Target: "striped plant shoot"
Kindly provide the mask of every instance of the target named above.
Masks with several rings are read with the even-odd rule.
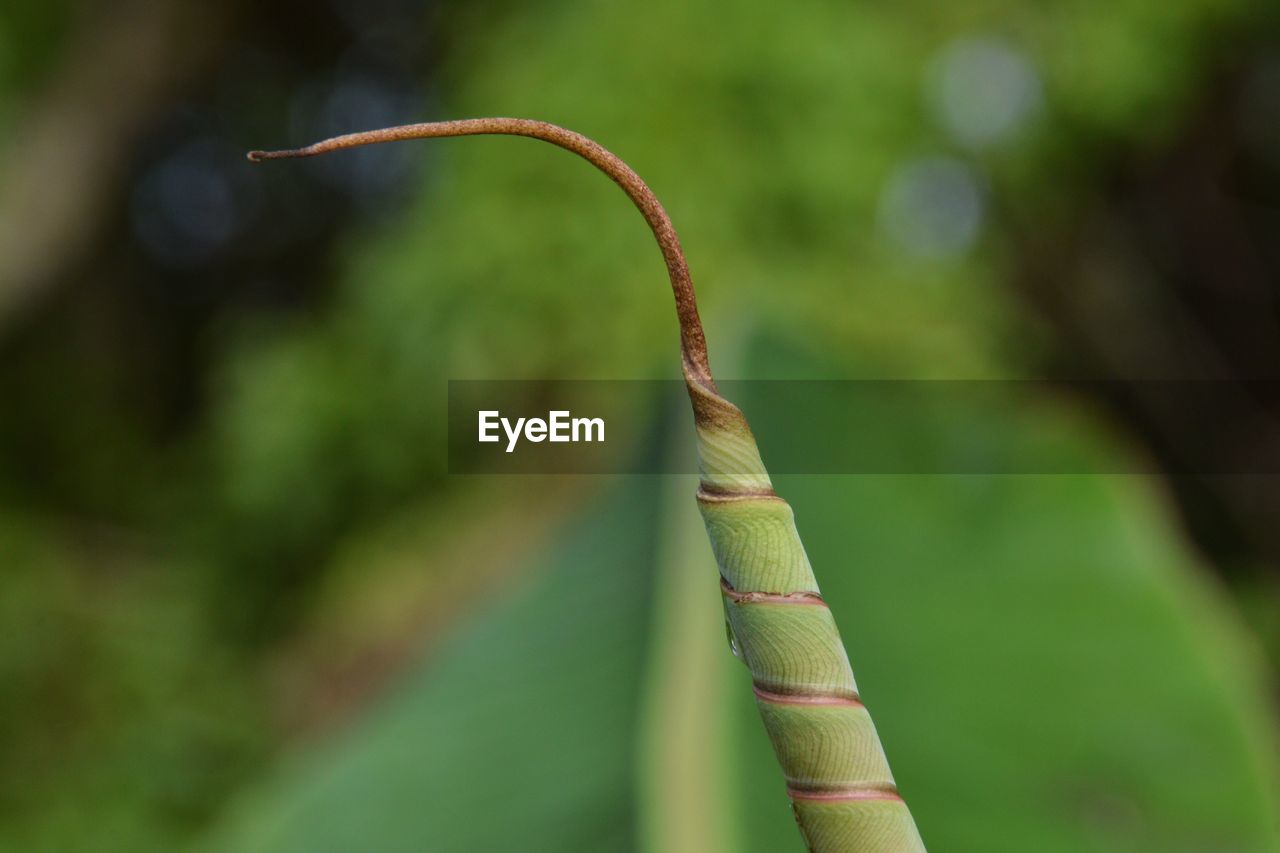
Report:
[[[549,142],[582,156],[620,185],[647,220],[663,253],[675,298],[680,328],[683,372],[694,411],[701,483],[696,496],[720,570],[720,583],[731,644],[751,672],[757,705],[785,777],[795,816],[812,853],[906,853],[925,850],[910,813],[898,793],[873,723],[860,699],[846,652],[830,610],[822,599],[788,504],[776,494],[742,411],[719,394],[709,367],[705,340],[684,255],[670,219],[648,186],[621,160],[587,137],[544,122],[510,118],[485,118],[401,126],[337,137],[295,150],[249,153],[250,160],[302,157],[369,144],[410,139],[490,134],[525,136]]]
[[[924,849],[911,816],[897,789],[871,718],[860,699],[851,667],[831,612],[822,598],[788,503],[776,495],[742,411],[706,385],[686,375],[696,423],[701,484],[696,496],[720,570],[723,599],[731,645],[751,672],[757,705],[784,773],[796,818],[811,851],[834,853],[919,851]]]

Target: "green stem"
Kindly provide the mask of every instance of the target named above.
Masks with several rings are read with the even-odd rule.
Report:
[[[871,719],[861,701],[835,622],[820,594],[788,504],[775,494],[742,411],[719,395],[710,370],[693,288],[680,244],[668,215],[646,184],[624,162],[587,137],[547,123],[513,118],[483,118],[409,125],[335,137],[297,150],[249,153],[249,160],[303,157],[370,144],[413,139],[489,134],[526,136],[549,142],[582,156],[615,181],[643,213],[663,252],[675,298],[681,334],[683,372],[695,415],[701,484],[696,497],[720,568],[723,599],[736,650],[752,673],[757,704],[787,781],[787,789],[800,828],[812,853],[910,853],[924,848],[909,811],[899,795]]]

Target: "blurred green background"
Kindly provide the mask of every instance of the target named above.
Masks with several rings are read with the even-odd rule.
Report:
[[[1047,378],[1043,401],[1014,420],[995,412],[951,428],[1052,433],[1078,458],[1148,458],[1163,476],[779,476],[924,839],[936,851],[1280,851],[1276,672],[1280,656],[1280,477],[1208,474],[1274,461],[1280,428],[1280,20],[1273,4],[1221,0],[1013,3],[682,2],[323,0],[314,3],[10,0],[0,12],[0,849],[19,851],[798,851],[802,847],[742,669],[726,650],[714,566],[686,477],[448,477],[443,449],[448,378],[677,378],[677,334],[660,258],[635,211],[608,181],[561,151],[523,140],[486,138],[383,146],[311,161],[251,167],[242,152],[403,121],[488,115],[534,116],[586,132],[628,160],[664,200],[688,250],[718,375],[728,378]],[[1213,417],[1145,400],[1145,379],[1237,382],[1241,393]],[[650,443],[631,451],[657,464],[690,429],[687,412],[653,410]],[[765,451],[788,442],[788,414],[743,401]],[[1107,394],[1066,393],[1056,381],[1105,378]]]

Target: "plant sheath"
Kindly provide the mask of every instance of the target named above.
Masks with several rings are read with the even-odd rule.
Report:
[[[732,646],[751,672],[756,702],[784,775],[797,822],[811,853],[912,853],[925,850],[907,806],[899,795],[874,725],[859,696],[851,667],[831,612],[823,600],[787,502],[776,495],[743,412],[719,394],[710,369],[693,287],[680,243],[668,216],[648,186],[622,160],[585,136],[548,123],[516,118],[482,118],[407,125],[335,137],[296,150],[249,152],[249,160],[305,157],[362,145],[413,139],[491,134],[525,136],[549,142],[582,156],[620,185],[647,220],[662,251],[674,293],[681,334],[682,367],[695,418],[700,475],[697,500],[720,570],[721,590]]]

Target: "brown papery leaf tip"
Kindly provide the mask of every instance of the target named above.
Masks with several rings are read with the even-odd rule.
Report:
[[[260,162],[265,160],[282,159],[287,159],[308,156],[309,152],[305,149],[288,149],[268,151],[255,150],[247,153],[247,159],[252,162]]]
[[[634,171],[616,156],[585,136],[545,122],[515,118],[494,117],[413,124],[342,135],[293,150],[248,152],[249,161],[306,157],[364,145],[415,139],[491,134],[529,137],[556,145],[585,159],[619,185],[646,219],[661,249],[674,293],[681,334],[681,346],[687,374],[697,384],[714,393],[715,389],[707,357],[705,340],[696,305],[696,300],[682,248],[669,217],[652,191]]]

